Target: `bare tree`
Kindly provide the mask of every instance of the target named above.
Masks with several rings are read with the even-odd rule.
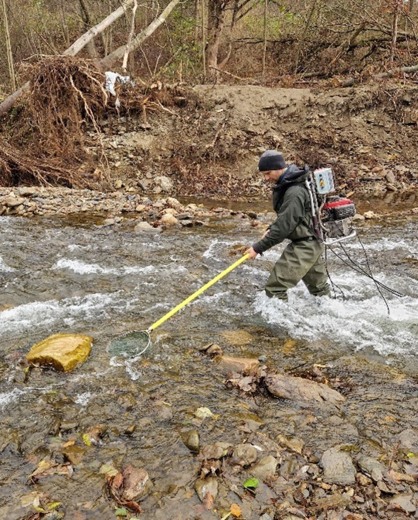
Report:
[[[171,12],[180,2],[180,0],[171,0],[171,1],[161,13],[161,14],[154,19],[149,25],[133,38],[130,49],[132,51],[137,49],[158,27],[164,23]],[[99,62],[106,67],[111,67],[120,60],[124,56],[126,49],[126,45],[122,45]]]
[[[7,58],[9,71],[9,75],[11,83],[13,90],[17,89],[16,88],[16,81],[14,67],[13,57],[11,45],[11,41],[8,20],[7,8],[6,4],[6,0],[2,0],[3,14],[4,18],[4,22],[5,38]]]
[[[220,50],[223,39],[225,28],[227,28],[231,31],[235,24],[250,12],[255,4],[253,0],[208,0],[208,23],[207,64],[210,69],[214,70],[217,78],[219,73],[219,69],[222,70],[226,65],[232,53],[232,44],[230,43],[226,56],[220,62]],[[227,17],[230,14],[229,22]]]
[[[123,70],[126,71],[127,69],[128,60],[129,56],[129,53],[131,49],[132,40],[134,36],[135,32],[135,21],[136,13],[138,6],[137,0],[134,0],[134,4],[132,9],[132,13],[131,28],[128,38],[128,42],[127,42],[122,65]]]
[[[83,22],[84,30],[87,31],[92,26],[92,22],[89,10],[87,4],[85,0],[79,0],[80,9],[81,15]],[[91,39],[86,45],[87,50],[90,56],[94,59],[98,59],[98,54],[94,40],[95,39]]]

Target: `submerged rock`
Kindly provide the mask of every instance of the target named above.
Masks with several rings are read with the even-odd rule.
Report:
[[[153,486],[152,482],[149,477],[148,472],[142,468],[136,468],[131,465],[127,465],[122,472],[123,478],[123,487],[122,498],[129,501],[141,499],[148,495]]]
[[[205,479],[198,479],[195,484],[195,489],[197,494],[199,498],[202,502],[208,501],[209,496],[213,499],[217,498],[218,491],[218,480],[214,477],[209,477]]]
[[[252,358],[244,358],[232,357],[223,355],[217,360],[219,365],[223,372],[228,373],[232,372],[235,373],[247,374],[251,374],[255,373],[259,365],[258,359]]]
[[[320,403],[327,402],[331,404],[338,405],[345,401],[345,397],[343,395],[324,384],[315,382],[304,378],[291,376],[284,374],[275,374],[265,377],[265,383],[270,393],[277,397],[291,400],[302,401],[316,401]]]
[[[274,457],[272,455],[268,455],[268,456],[261,458],[259,462],[251,468],[251,474],[256,477],[260,478],[262,480],[266,480],[270,479],[274,477],[276,473],[276,469],[278,464],[278,460]]]
[[[321,459],[321,464],[324,470],[323,479],[326,482],[330,484],[350,485],[355,483],[356,469],[349,454],[339,449],[339,447],[335,447],[325,451]]]
[[[92,347],[93,338],[87,335],[75,334],[55,334],[34,345],[26,356],[27,362],[44,366],[52,366],[56,369],[62,371],[69,371],[85,361],[89,355]]]
[[[194,453],[198,453],[200,448],[200,439],[199,432],[196,430],[192,430],[184,437],[184,441],[183,441],[185,445],[190,451]]]
[[[232,463],[243,467],[247,467],[256,461],[258,457],[257,449],[252,445],[248,443],[238,444],[234,449],[232,456]]]

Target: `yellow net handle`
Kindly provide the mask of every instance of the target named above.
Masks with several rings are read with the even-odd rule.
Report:
[[[238,260],[199,289],[174,308],[153,324],[149,327],[148,331],[154,330],[161,325],[184,307],[191,302],[233,270],[249,258],[247,253]]]

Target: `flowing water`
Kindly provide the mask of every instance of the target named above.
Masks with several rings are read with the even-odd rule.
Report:
[[[40,480],[35,488],[64,503],[68,518],[82,507],[88,518],[114,518],[113,508],[103,496],[103,476],[98,471],[105,462],[119,467],[127,460],[139,467],[145,467],[155,483],[154,496],[144,502],[145,518],[166,518],[172,508],[182,517],[181,506],[193,500],[180,494],[196,476],[196,460],[181,440],[190,429],[197,428],[204,443],[222,439],[232,443],[241,440],[239,425],[254,417],[264,424],[264,433],[305,435],[305,443],[315,451],[361,436],[372,441],[381,429],[380,414],[395,417],[387,427],[387,439],[404,427],[416,427],[418,328],[418,218],[360,229],[361,239],[334,250],[340,255],[346,254],[364,269],[371,269],[376,279],[402,294],[401,298],[382,289],[384,300],[372,280],[350,268],[330,251],[329,268],[337,298],[314,299],[301,284],[291,291],[288,304],[267,299],[262,290],[270,267],[280,254],[281,245],[255,260],[246,262],[151,334],[153,345],[144,357],[133,359],[116,356],[109,348],[113,339],[130,332],[145,329],[239,257],[230,255],[235,246],[255,242],[260,232],[251,226],[251,220],[238,215],[221,221],[212,219],[207,226],[166,231],[160,234],[137,234],[129,219],[114,227],[101,226],[101,216],[70,220],[1,218],[0,276],[2,287],[0,298],[0,408],[1,414],[0,511],[12,518],[18,499],[35,489],[27,480],[41,458],[59,450],[58,443],[78,438],[93,426],[102,424],[106,434],[98,447],[81,446],[82,460],[70,480],[56,475]],[[225,389],[224,376],[209,357],[200,354],[199,348],[210,342],[219,344],[230,355],[264,357],[267,365],[293,372],[317,364],[334,367],[334,376],[350,379],[353,398],[349,407],[357,433],[337,432],[332,423],[317,430],[301,421],[299,408],[261,397],[262,403]],[[20,360],[33,344],[57,332],[86,333],[95,339],[90,359],[73,373],[65,374],[43,369],[33,369],[27,378]],[[193,414],[198,407],[208,407],[219,419],[200,421]],[[375,394],[381,397],[379,411],[372,402]]]

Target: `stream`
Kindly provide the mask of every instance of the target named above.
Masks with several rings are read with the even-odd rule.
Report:
[[[334,249],[345,261],[329,251],[329,268],[336,298],[313,298],[301,283],[289,292],[289,303],[267,299],[262,287],[283,246],[279,246],[253,261],[247,261],[152,333],[152,346],[140,359],[114,355],[110,348],[112,340],[132,331],[145,329],[237,259],[234,248],[254,242],[261,232],[238,214],[222,220],[211,218],[205,226],[170,230],[159,233],[135,233],[130,219],[105,227],[101,215],[74,216],[63,219],[0,217],[1,244],[0,252],[0,410],[2,418],[0,429],[0,518],[23,519],[27,513],[24,498],[40,492],[63,504],[66,518],[115,519],[115,505],[104,495],[102,466],[109,463],[118,469],[127,462],[147,469],[155,488],[143,502],[143,519],[192,518],[200,502],[192,488],[200,463],[183,441],[190,430],[199,431],[201,445],[221,440],[234,444],[248,438],[258,424],[264,437],[298,436],[312,457],[339,443],[355,445],[376,457],[392,445],[392,437],[407,428],[418,428],[418,216],[359,226],[359,238]],[[261,358],[268,367],[298,375],[309,374],[313,366],[322,367],[329,380],[338,381],[347,401],[342,415],[322,413],[263,395],[249,396],[225,388],[225,376],[214,361],[199,350],[209,343],[219,344],[227,355]],[[36,368],[26,374],[21,360],[33,344],[56,332],[84,333],[95,338],[89,360],[71,374]],[[56,474],[32,482],[28,480],[41,460],[54,452],[67,461],[61,444],[73,440],[80,450],[71,478]],[[354,261],[383,284],[404,295],[397,297],[362,274],[346,266]],[[86,446],[81,435],[97,426],[104,433],[96,446]],[[202,406],[210,409],[215,418],[198,419],[194,412]],[[197,518],[221,518],[221,514],[207,511]],[[258,217],[268,223],[267,214]]]

